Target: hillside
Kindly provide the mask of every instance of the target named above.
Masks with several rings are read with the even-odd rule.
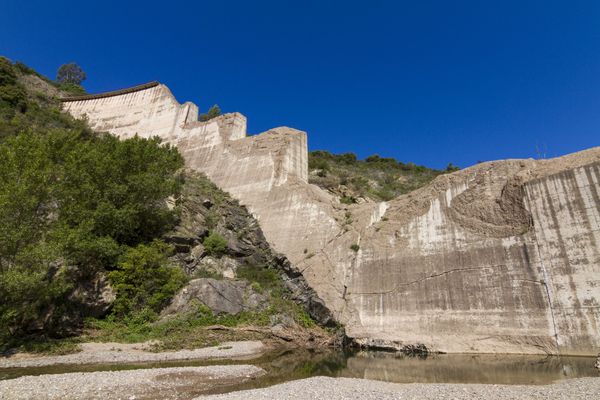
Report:
[[[182,169],[183,161],[177,150],[155,138],[144,139],[136,136],[123,140],[107,133],[93,132],[86,123],[62,111],[59,98],[82,91],[76,88],[57,85],[23,65],[0,57],[0,191],[0,335],[0,349],[35,343],[44,350],[55,338],[86,334],[67,343],[88,339],[135,341],[152,338],[159,339],[164,347],[174,348],[217,342],[224,338],[264,337],[270,340],[302,340],[310,335],[329,342],[329,334],[317,327],[311,316],[324,325],[334,324],[328,310],[284,257],[272,251],[256,221],[244,208],[200,174]],[[216,332],[205,331],[204,326],[223,324],[229,328]],[[256,326],[252,334],[236,330],[237,326]],[[222,300],[223,294],[238,301],[227,303]]]
[[[309,182],[322,188],[339,197],[342,203],[351,204],[367,200],[378,201],[387,201],[421,187],[425,185],[441,174],[458,170],[458,168],[450,164],[446,170],[437,170],[409,163],[400,162],[392,158],[380,157],[376,155],[370,156],[363,160],[358,160],[355,154],[349,153],[338,155],[332,154],[326,151],[319,150],[310,152],[308,161],[309,171]]]

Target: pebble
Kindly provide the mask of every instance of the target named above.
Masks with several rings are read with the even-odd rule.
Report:
[[[140,344],[132,345],[113,343],[86,343],[82,345],[83,351],[72,354],[56,356],[34,356],[22,357],[18,355],[6,357],[0,357],[0,368],[13,368],[36,367],[59,365],[76,365],[91,364],[124,363],[159,362],[181,360],[198,360],[240,358],[260,355],[266,347],[259,341],[240,341],[223,343],[219,346],[177,351],[153,352],[138,349]]]
[[[339,400],[386,400],[390,399],[414,400],[418,399],[443,400],[449,399],[464,400],[480,399],[499,400],[539,399],[566,400],[583,400],[600,399],[600,378],[584,378],[560,381],[549,385],[520,385],[452,384],[399,384],[360,379],[345,378],[314,377],[289,382],[265,388],[233,392],[221,395],[198,397],[194,400],[268,400],[272,399],[293,400],[318,399]]]
[[[26,376],[14,379],[0,381],[0,400],[42,399],[47,400],[122,400],[179,398],[181,392],[186,392],[191,388],[195,390],[214,387],[221,379],[229,382],[233,379],[237,383],[242,382],[252,377],[257,377],[264,374],[264,370],[258,367],[249,365],[228,365],[222,366],[155,368],[124,371],[108,371],[81,373],[51,374],[36,376]]]

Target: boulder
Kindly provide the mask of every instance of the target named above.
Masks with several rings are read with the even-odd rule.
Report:
[[[259,311],[264,310],[267,305],[268,299],[266,295],[256,292],[248,282],[225,279],[221,280],[210,278],[201,278],[193,280],[175,296],[169,306],[164,309],[162,313],[163,317],[192,311],[196,300],[205,305],[215,314],[229,314],[236,315],[243,311]]]

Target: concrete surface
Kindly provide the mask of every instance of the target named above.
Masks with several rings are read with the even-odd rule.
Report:
[[[347,329],[348,334],[364,344],[400,348],[407,344],[424,343],[429,349],[450,352],[540,353],[598,354],[600,347],[600,147],[552,160],[509,160],[485,163],[436,178],[430,185],[386,203],[343,204],[319,188],[307,183],[307,134],[290,128],[277,128],[255,136],[246,137],[246,120],[240,113],[227,114],[206,122],[197,122],[197,107],[191,103],[179,104],[165,85],[159,85],[120,95],[65,102],[63,107],[77,117],[87,116],[92,127],[124,137],[157,135],[181,151],[188,167],[205,173],[212,181],[241,201],[257,218],[269,243],[303,272],[304,277]],[[357,251],[350,250],[355,243],[361,248]]]

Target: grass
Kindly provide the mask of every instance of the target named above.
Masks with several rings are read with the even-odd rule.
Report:
[[[200,268],[195,271],[192,277],[192,279],[205,278],[210,278],[218,280],[220,280],[224,279],[224,277],[222,273],[215,271],[208,270],[204,268]]]
[[[297,323],[304,328],[312,328],[317,325],[301,307],[292,302],[288,303],[277,303],[260,312],[242,312],[236,315],[225,314],[215,315],[204,305],[197,303],[194,311],[162,321],[152,322],[119,321],[112,318],[101,320],[90,319],[86,323],[86,334],[79,338],[83,341],[116,342],[125,343],[136,343],[148,341],[156,341],[155,351],[186,349],[217,345],[225,341],[260,339],[261,333],[236,330],[207,329],[207,327],[218,325],[231,328],[251,326],[256,327],[265,327],[270,325],[272,316],[279,314],[282,310],[282,306],[287,308]]]
[[[79,338],[57,339],[37,336],[35,337],[30,337],[22,338],[19,343],[15,343],[11,346],[11,352],[21,352],[32,353],[51,356],[71,354],[81,351]]]
[[[290,316],[299,326],[308,329],[318,326],[302,307],[289,298],[289,294],[278,271],[261,265],[242,265],[237,270],[238,279],[247,280],[255,290],[269,295],[269,306],[261,311],[245,311],[236,315],[226,314],[215,314],[207,307],[196,300],[188,313],[159,321],[157,315],[149,311],[141,311],[127,318],[120,319],[110,316],[102,320],[92,319],[86,321],[86,333],[80,340],[91,341],[135,343],[153,340],[161,342],[155,346],[156,351],[218,345],[221,341],[255,339],[257,333],[230,330],[230,331],[205,329],[210,326],[219,325],[232,328],[252,326],[257,327],[268,327],[280,316]]]

